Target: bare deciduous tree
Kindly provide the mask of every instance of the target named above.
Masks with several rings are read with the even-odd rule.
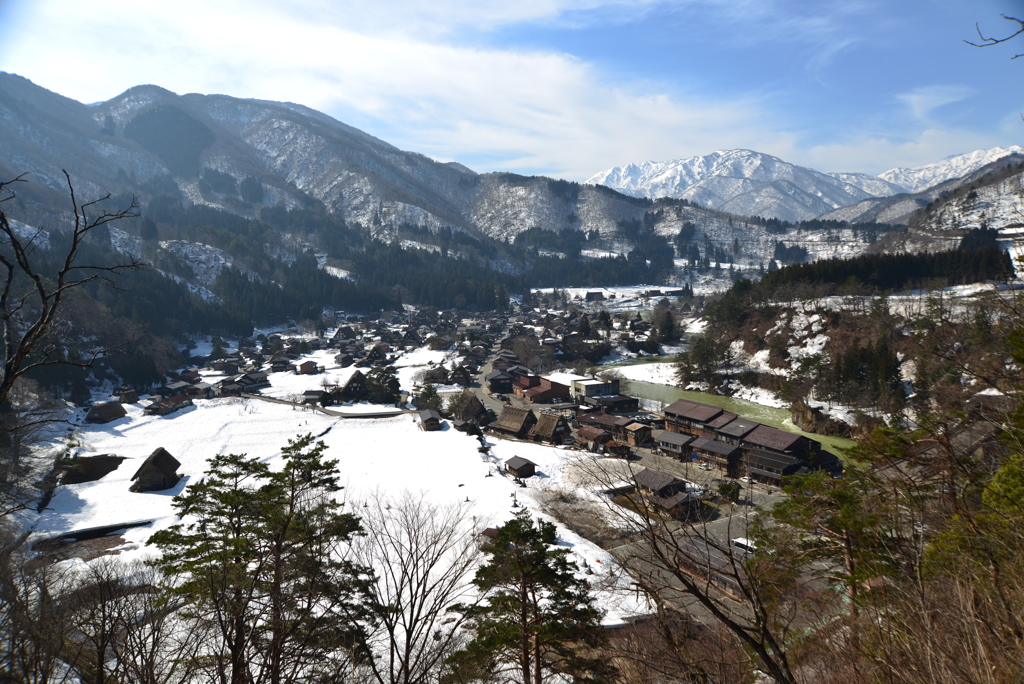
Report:
[[[106,350],[96,350],[90,358],[78,360],[69,359],[65,348],[54,334],[59,321],[61,305],[69,292],[92,282],[101,281],[112,284],[111,277],[115,274],[140,268],[142,264],[136,260],[110,265],[78,263],[79,254],[86,237],[95,230],[112,222],[137,216],[135,201],[126,209],[110,212],[97,206],[111,195],[80,203],[76,196],[69,174],[65,171],[72,208],[73,224],[67,248],[59,258],[56,273],[42,273],[33,258],[41,230],[27,236],[16,229],[2,206],[16,196],[12,189],[13,183],[24,182],[23,175],[11,181],[0,181],[0,264],[4,269],[0,294],[0,330],[2,362],[0,373],[0,404],[5,402],[17,379],[33,368],[49,365],[68,364],[85,367]]]
[[[48,411],[10,411],[9,400],[19,382],[33,369],[61,364],[88,368],[97,357],[113,350],[98,348],[81,358],[70,355],[67,335],[69,326],[64,322],[63,309],[67,296],[76,289],[97,281],[112,284],[113,275],[141,268],[142,264],[135,260],[107,265],[79,263],[84,240],[96,230],[114,221],[137,216],[135,202],[125,209],[110,212],[98,206],[111,195],[81,203],[76,196],[69,174],[65,171],[72,208],[72,228],[68,234],[60,237],[62,251],[56,252],[57,234],[50,236],[48,249],[44,249],[42,230],[27,231],[8,216],[4,205],[16,197],[12,186],[24,180],[24,176],[0,183],[0,354],[0,408],[4,413],[0,433],[7,435],[53,422],[55,415]],[[5,443],[0,454],[0,485],[3,489],[1,512],[5,515],[28,506],[34,496],[26,496],[18,481],[23,474],[19,461],[23,449]],[[55,264],[51,273],[46,263]]]
[[[379,622],[378,628],[369,634],[367,646],[373,657],[368,664],[374,681],[380,684],[420,684],[439,681],[445,672],[445,658],[463,645],[464,616],[448,610],[456,603],[472,603],[476,595],[472,580],[478,554],[478,524],[470,515],[470,503],[456,503],[444,506],[433,503],[423,495],[405,492],[394,496],[378,493],[372,495],[358,511],[367,534],[354,542],[355,561],[373,569],[376,576],[371,588],[372,605]]]

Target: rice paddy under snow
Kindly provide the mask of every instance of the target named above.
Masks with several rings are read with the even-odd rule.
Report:
[[[249,399],[224,398],[196,401],[194,406],[165,417],[143,415],[140,405],[127,405],[128,416],[104,425],[85,425],[76,434],[79,457],[111,453],[127,457],[120,467],[98,481],[59,488],[48,509],[29,522],[34,529],[33,542],[79,530],[151,519],[152,524],[124,531],[125,546],[118,558],[151,557],[156,551],[144,545],[151,534],[177,522],[171,498],[202,478],[209,459],[220,453],[245,453],[278,468],[282,463],[280,449],[297,436],[308,433],[320,436],[327,446],[327,458],[337,459],[343,489],[338,496],[359,514],[358,500],[379,491],[392,496],[422,492],[436,504],[470,501],[474,521],[480,526],[498,526],[512,516],[514,499],[545,520],[539,494],[549,487],[574,486],[563,476],[572,462],[592,458],[589,454],[529,443],[490,439],[491,455],[480,454],[478,440],[449,428],[435,432],[421,432],[414,413],[379,419],[339,418],[301,408]],[[629,580],[618,578],[617,564],[609,553],[559,525],[559,545],[570,549],[581,569],[588,565],[596,574],[589,576],[609,623],[643,611],[626,589]],[[173,489],[159,492],[130,493],[131,477],[145,459],[158,447],[166,448],[182,464],[178,471],[183,477]],[[536,462],[539,476],[527,480],[525,489],[500,473],[500,465],[514,455]]]

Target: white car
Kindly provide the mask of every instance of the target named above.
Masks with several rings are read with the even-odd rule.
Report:
[[[740,480],[738,481],[749,484],[755,482],[749,476],[745,476],[738,479]]]
[[[702,463],[698,465],[698,468],[705,471],[709,471],[712,470],[712,466],[706,463]]]

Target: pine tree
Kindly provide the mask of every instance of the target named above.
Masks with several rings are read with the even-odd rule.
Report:
[[[283,448],[284,469],[274,473],[259,459],[232,454],[214,456],[205,477],[174,499],[173,506],[186,521],[155,533],[149,541],[163,552],[155,563],[163,573],[184,579],[165,589],[170,606],[182,601],[181,618],[214,626],[208,646],[211,666],[220,682],[249,683],[257,670],[272,684],[342,676],[351,665],[351,648],[365,623],[366,570],[340,559],[337,551],[362,530],[356,517],[339,512],[336,461],[323,461],[324,444],[307,434]]]
[[[600,624],[601,612],[594,606],[587,581],[576,577],[576,565],[568,559],[569,551],[552,547],[557,539],[553,523],[540,521],[535,525],[528,512],[520,511],[516,516],[499,528],[491,546],[486,549],[491,559],[478,570],[474,583],[486,594],[485,605],[457,608],[477,621],[476,637],[451,660],[464,673],[492,674],[505,673],[522,684],[542,684],[556,672],[568,675],[576,681],[602,681],[613,674],[613,668],[604,661],[587,657],[580,652],[600,644],[603,635]]]
[[[425,385],[420,393],[420,400],[424,406],[428,409],[436,411],[440,411],[442,404],[442,399],[434,385],[429,383]]]

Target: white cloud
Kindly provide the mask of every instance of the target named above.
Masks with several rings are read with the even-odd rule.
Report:
[[[96,6],[38,5],[31,20],[49,28],[45,33],[14,35],[4,54],[4,68],[27,76],[53,90],[86,102],[107,98],[139,83],[154,83],[178,92],[213,92],[302,103],[345,120],[387,122],[371,132],[399,146],[443,158],[469,160],[483,152],[494,160],[492,168],[545,171],[581,180],[604,167],[642,157],[663,158],[724,145],[750,145],[773,136],[754,98],[711,102],[666,91],[664,84],[610,85],[591,66],[571,56],[548,52],[471,47],[394,32],[372,34],[351,30],[345,22],[321,21],[326,4],[311,14],[286,13],[273,4],[220,5],[186,2],[158,6],[145,15],[132,11],[128,3],[110,3],[101,10],[105,26],[95,27]],[[497,2],[472,11],[471,24],[547,16],[568,7],[593,7],[597,2],[560,3],[538,0],[512,12]],[[83,53],[76,35],[87,24],[95,48]],[[472,3],[448,2],[447,9]]]
[[[573,24],[597,17],[607,21],[643,13],[659,0],[414,0],[311,0],[287,3],[267,0],[157,3],[115,0],[89,2],[28,0],[7,6],[0,29],[0,68],[29,77],[47,88],[85,102],[107,99],[135,85],[151,82],[179,93],[198,92],[297,102],[325,112],[400,147],[485,170],[500,169],[584,179],[608,167],[633,161],[672,159],[742,146],[826,170],[874,170],[932,162],[954,152],[1007,143],[962,131],[933,130],[903,135],[912,142],[893,142],[889,135],[863,135],[855,140],[806,148],[804,133],[794,131],[783,107],[769,93],[726,96],[690,92],[671,82],[614,80],[591,64],[561,52],[493,47],[483,34],[513,24]],[[718,26],[736,25],[724,41],[795,41],[811,51],[807,69],[820,72],[831,59],[854,42],[842,20],[869,7],[851,1],[796,11],[779,1],[680,0],[679,10],[716,12]],[[970,95],[965,86],[931,86],[904,93],[899,99],[925,123],[935,109]]]
[[[959,85],[934,85],[915,88],[909,92],[898,95],[897,98],[909,107],[913,116],[920,121],[925,122],[930,121],[932,112],[939,107],[966,99],[973,94],[973,89],[967,86]]]

